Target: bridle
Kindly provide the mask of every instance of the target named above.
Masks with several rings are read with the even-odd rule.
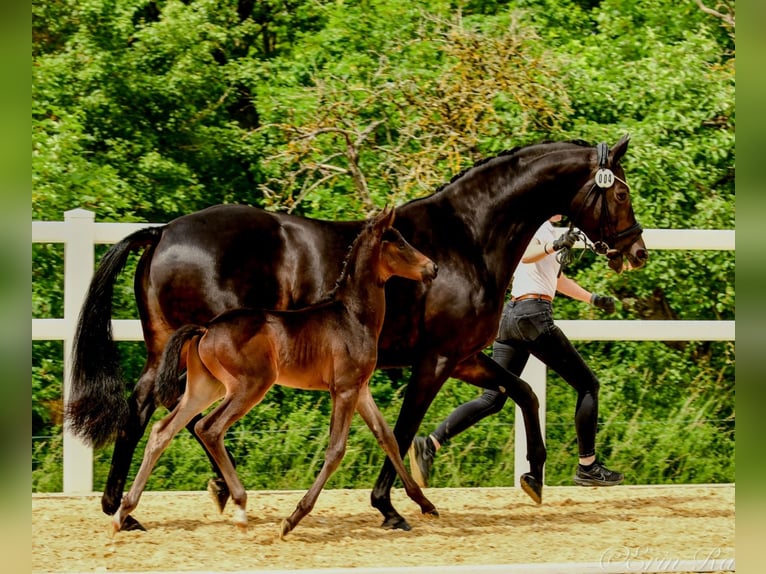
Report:
[[[617,227],[610,219],[606,198],[606,192],[618,181],[631,190],[626,181],[615,175],[608,166],[608,154],[609,146],[602,142],[597,144],[597,155],[598,169],[595,175],[593,184],[585,196],[575,216],[570,218],[569,231],[577,235],[578,239],[584,243],[586,249],[598,255],[606,256],[610,249],[610,244],[615,245],[621,240],[629,236],[642,234],[643,227],[637,222],[621,231],[611,231]],[[589,197],[595,193],[594,204],[601,198],[601,210],[599,216],[599,237],[595,242],[591,242],[584,232],[579,229],[575,230],[574,219],[579,220],[582,212],[588,202]],[[562,267],[570,264],[574,259],[570,249],[562,249],[557,254],[557,259]]]

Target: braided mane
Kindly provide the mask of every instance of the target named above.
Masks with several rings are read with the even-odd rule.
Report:
[[[346,253],[341,267],[341,271],[336,280],[334,285],[331,290],[318,300],[316,304],[326,303],[335,299],[338,289],[349,273],[349,262],[352,258],[353,253],[358,244],[363,233],[370,229],[373,225],[373,219],[368,219],[356,237],[349,246]]]

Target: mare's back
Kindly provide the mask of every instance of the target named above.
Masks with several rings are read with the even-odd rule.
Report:
[[[302,307],[316,302],[333,287],[349,245],[361,227],[362,222],[330,222],[268,212],[261,209],[239,205],[223,205],[212,207],[174,220],[167,227],[153,255],[149,275],[150,297],[157,297],[165,321],[176,328],[185,323],[205,323],[218,314],[233,308],[261,308],[278,309]]]

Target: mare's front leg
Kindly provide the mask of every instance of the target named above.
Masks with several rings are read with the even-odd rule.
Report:
[[[527,442],[527,458],[530,463],[530,472],[521,475],[520,482],[522,489],[538,504],[542,502],[543,477],[543,469],[547,454],[541,430],[539,415],[539,401],[530,385],[483,353],[478,353],[458,364],[451,376],[477,386],[504,394],[513,400],[521,409],[525,426]]]
[[[287,518],[282,521],[280,533],[281,539],[295,528],[300,521],[312,510],[324,485],[337,468],[345,454],[347,440],[351,423],[356,408],[358,389],[355,385],[353,388],[346,388],[332,394],[332,408],[329,445],[325,453],[325,461],[317,477],[311,487],[298,504],[294,512]]]
[[[455,365],[454,361],[442,356],[424,356],[420,362],[414,365],[412,374],[406,389],[402,405],[394,430],[400,454],[406,452],[421,423],[428,408],[439,390],[447,379]],[[384,520],[382,527],[388,529],[397,529],[410,530],[410,526],[392,505],[390,494],[396,476],[396,472],[390,458],[386,458],[371,495],[371,504],[383,514]]]
[[[391,461],[404,486],[405,490],[409,497],[419,505],[423,514],[438,518],[439,514],[435,507],[425,496],[420,487],[414,480],[405,466],[401,457],[396,439],[392,431],[386,422],[373,399],[367,384],[361,389],[357,407],[358,411]]]

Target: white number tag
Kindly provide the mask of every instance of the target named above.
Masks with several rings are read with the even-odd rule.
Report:
[[[598,187],[603,188],[607,188],[611,187],[614,183],[615,178],[613,172],[609,169],[603,168],[598,170],[595,176],[595,182]]]

